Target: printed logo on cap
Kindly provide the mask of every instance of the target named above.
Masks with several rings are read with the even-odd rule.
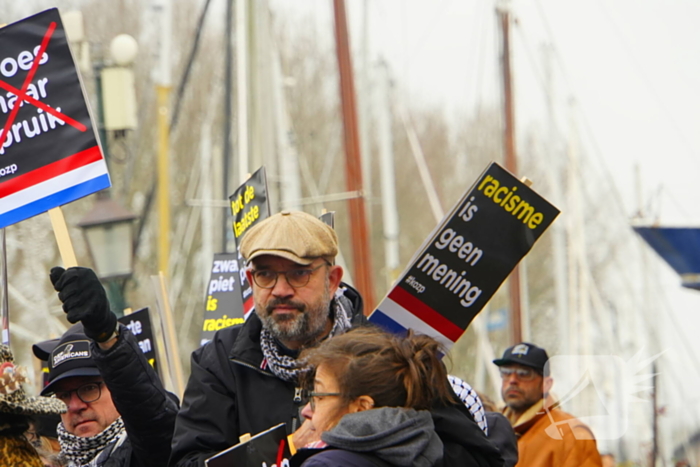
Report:
[[[90,345],[88,340],[80,340],[70,342],[56,348],[52,353],[51,363],[53,369],[60,365],[67,362],[80,359],[91,359]]]
[[[527,355],[529,351],[529,347],[527,345],[523,344],[519,344],[514,347],[512,351],[512,355]]]

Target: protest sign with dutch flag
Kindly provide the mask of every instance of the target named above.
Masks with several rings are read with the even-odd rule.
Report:
[[[71,53],[58,10],[53,8],[0,29],[0,180],[0,229],[111,186],[108,171],[94,128],[83,87]]]
[[[433,231],[394,286],[370,317],[370,321],[396,333],[404,333],[409,329],[433,337],[449,349],[459,338],[473,319],[486,304],[522,258],[527,254],[537,240],[560,213],[555,207],[499,165],[493,162]]]

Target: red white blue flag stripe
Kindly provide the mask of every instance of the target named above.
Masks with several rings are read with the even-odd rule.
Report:
[[[465,331],[453,323],[400,286],[396,286],[379,305],[369,318],[369,321],[382,327],[388,331],[399,334],[404,334],[409,328],[418,333],[433,337],[449,349]]]
[[[93,147],[11,179],[0,183],[0,229],[73,201],[110,186],[110,181],[106,165],[99,148],[97,144]]]

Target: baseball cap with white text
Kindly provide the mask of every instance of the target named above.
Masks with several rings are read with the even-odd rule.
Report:
[[[545,349],[539,347],[529,343],[521,343],[506,349],[501,359],[492,360],[496,366],[502,366],[510,364],[519,364],[533,368],[541,374],[548,376],[548,368],[546,368],[546,364],[549,358]]]
[[[69,377],[82,376],[99,376],[100,373],[94,360],[89,338],[85,335],[82,325],[78,323],[67,330],[53,348],[48,350],[55,340],[38,343],[33,346],[33,352],[38,358],[47,360],[49,369],[48,384],[42,389],[41,394],[43,396],[52,394],[58,382]]]

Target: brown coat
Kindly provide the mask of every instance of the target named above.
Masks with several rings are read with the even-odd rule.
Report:
[[[518,437],[519,460],[516,467],[602,467],[602,461],[598,452],[594,435],[586,425],[571,415],[558,409],[552,399],[548,397],[546,410],[542,400],[532,407],[516,420],[514,415],[507,407],[503,412],[511,422]]]

